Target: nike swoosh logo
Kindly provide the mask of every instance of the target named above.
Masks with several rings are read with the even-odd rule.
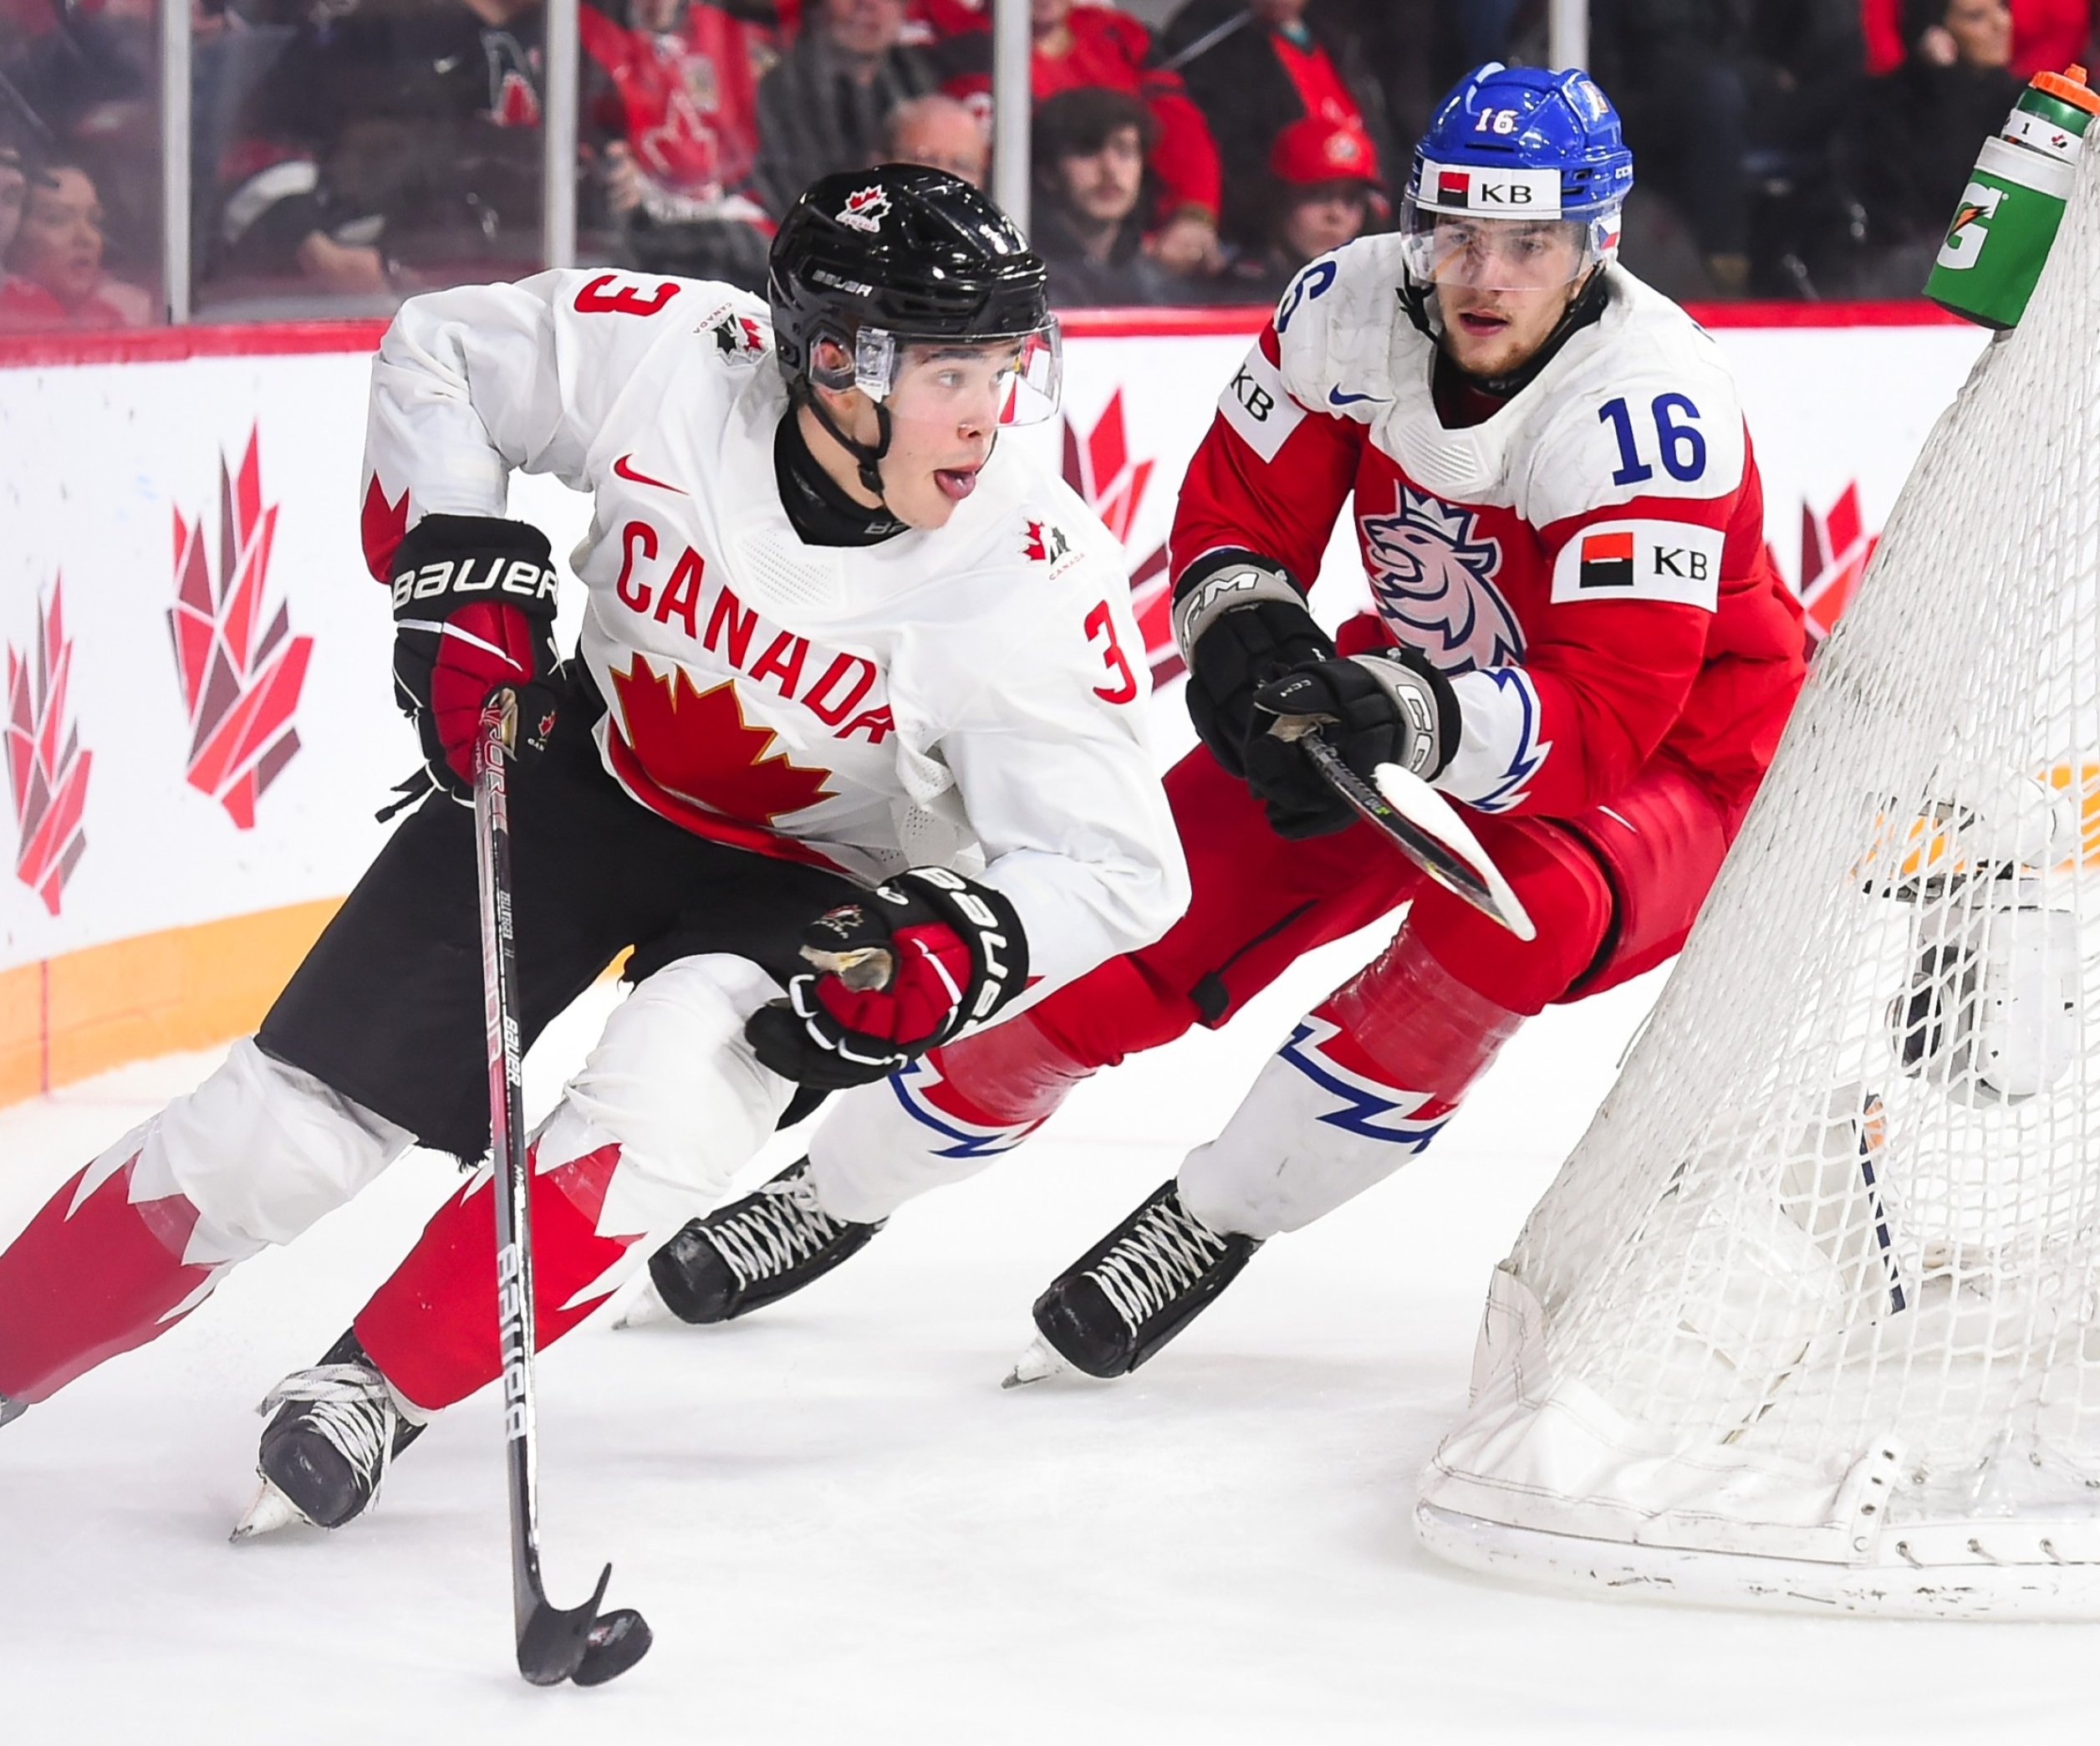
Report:
[[[1328,396],[1329,403],[1338,407],[1353,404],[1379,401],[1385,397],[1365,394],[1346,393],[1338,388],[1331,388]]]
[[[681,488],[637,471],[629,465],[632,455],[623,455],[614,461],[612,470],[615,476],[629,482],[656,488],[682,495],[689,494]]]

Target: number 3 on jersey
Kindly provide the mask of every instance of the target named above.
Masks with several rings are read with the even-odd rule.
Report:
[[[1118,679],[1114,686],[1093,687],[1095,695],[1114,705],[1130,702],[1139,695],[1136,677],[1118,640],[1109,605],[1104,600],[1090,611],[1083,624],[1089,646],[1098,641],[1105,642],[1103,662]]]
[[[1707,441],[1696,426],[1700,416],[1697,406],[1684,394],[1673,392],[1655,396],[1649,406],[1662,465],[1673,480],[1688,483],[1702,477],[1707,464]],[[1598,421],[1612,426],[1622,464],[1612,474],[1613,483],[1622,486],[1652,479],[1654,468],[1642,459],[1627,401],[1623,396],[1604,403],[1598,410]]]
[[[618,314],[647,317],[659,313],[680,288],[675,282],[661,282],[647,295],[638,285],[619,283],[615,275],[608,273],[594,278],[579,291],[574,305],[580,314]]]

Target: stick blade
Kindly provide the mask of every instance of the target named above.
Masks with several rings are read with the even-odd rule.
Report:
[[[1536,937],[1537,930],[1519,899],[1465,822],[1443,795],[1405,768],[1388,763],[1376,767],[1374,787],[1349,767],[1333,746],[1315,733],[1295,737],[1331,787],[1363,818],[1382,831],[1430,877],[1526,942]]]
[[[584,1663],[590,1646],[589,1637],[610,1578],[610,1564],[604,1569],[590,1600],[579,1607],[566,1610],[555,1608],[541,1595],[519,1630],[517,1650],[518,1671],[528,1682],[542,1687],[558,1684],[573,1678]]]
[[[1378,766],[1374,773],[1377,792],[1396,814],[1395,836],[1404,829],[1414,834],[1411,845],[1421,855],[1425,870],[1526,942],[1537,938],[1537,930],[1519,898],[1459,813],[1440,791],[1400,766],[1389,763]]]

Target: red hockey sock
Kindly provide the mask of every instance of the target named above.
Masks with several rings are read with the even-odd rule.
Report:
[[[442,1206],[409,1254],[359,1313],[353,1326],[362,1347],[392,1385],[417,1406],[434,1412],[462,1399],[499,1375],[492,1177],[484,1177]],[[574,1327],[612,1293],[614,1284],[593,1290],[642,1234],[600,1235],[596,1222],[621,1153],[619,1146],[609,1144],[540,1174],[533,1149],[530,1190],[537,1345],[542,1349]]]
[[[18,1402],[38,1402],[104,1361],[148,1342],[181,1318],[206,1295],[220,1266],[184,1264],[182,1258],[198,1218],[198,1209],[180,1193],[132,1201],[136,1151],[112,1170],[99,1159],[59,1190],[0,1257],[0,1393]]]

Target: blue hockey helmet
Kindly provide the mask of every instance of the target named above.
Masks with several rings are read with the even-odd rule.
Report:
[[[1471,235],[1477,251],[1482,232],[1452,223],[1460,217],[1567,225],[1576,248],[1562,283],[1617,253],[1621,207],[1633,183],[1633,158],[1623,142],[1618,114],[1584,71],[1507,67],[1491,61],[1466,75],[1439,105],[1413,156],[1403,211],[1409,273],[1425,285],[1435,279],[1449,249],[1430,246],[1440,228],[1448,239]],[[1521,287],[1539,282],[1521,266],[1501,270]],[[1569,260],[1567,251],[1553,251],[1555,263]]]

